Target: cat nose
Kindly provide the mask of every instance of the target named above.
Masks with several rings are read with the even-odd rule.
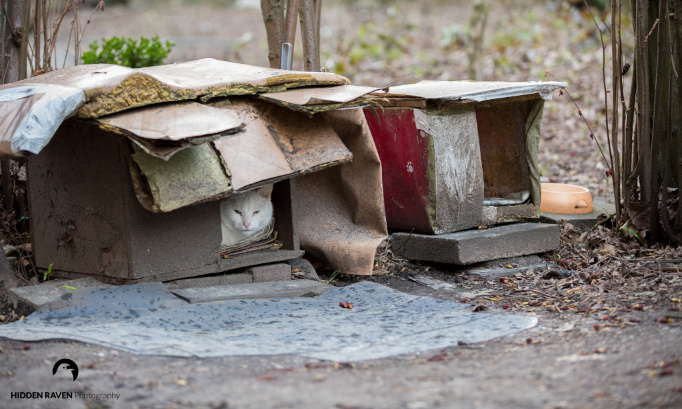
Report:
[[[252,224],[249,222],[243,222],[243,226],[246,228],[250,228],[248,227]]]

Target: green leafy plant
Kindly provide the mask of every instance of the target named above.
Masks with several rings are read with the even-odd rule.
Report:
[[[150,39],[142,37],[138,40],[131,38],[127,38],[114,36],[107,39],[103,39],[101,44],[96,40],[89,45],[89,50],[82,53],[82,59],[84,64],[94,64],[99,63],[116,64],[136,68],[160,65],[162,64],[174,45],[170,40],[163,43],[157,35]]]

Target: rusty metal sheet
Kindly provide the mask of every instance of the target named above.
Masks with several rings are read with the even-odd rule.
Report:
[[[85,92],[86,102],[77,112],[77,116],[83,118],[94,118],[141,106],[157,103],[201,98],[205,101],[213,97],[236,95],[251,95],[310,86],[348,85],[350,81],[344,77],[333,73],[288,71],[228,62],[208,58],[184,63],[134,69],[113,65],[101,64],[76,66],[54,71],[19,82],[1,86],[0,90],[20,86],[43,84],[61,85],[80,89]]]
[[[238,112],[245,118],[246,126],[243,133],[215,141],[214,144],[221,155],[232,175],[232,184],[235,191],[245,190],[265,183],[269,183],[352,160],[352,154],[343,143],[329,122],[320,117],[310,117],[275,105],[256,100],[248,100],[240,99],[227,104],[218,104],[217,107]]]
[[[127,136],[149,154],[167,160],[174,154],[183,149],[242,131],[245,126],[243,114],[235,110],[225,110],[214,108],[208,105],[191,102],[176,103],[155,105],[102,117],[97,119],[100,128]]]
[[[374,93],[375,95],[389,98],[398,97],[414,97],[428,99],[459,100],[469,100],[479,102],[491,100],[539,94],[542,99],[550,99],[554,90],[567,87],[567,83],[550,81],[544,82],[520,82],[456,81],[430,81],[426,80],[413,84],[390,87],[387,92]]]

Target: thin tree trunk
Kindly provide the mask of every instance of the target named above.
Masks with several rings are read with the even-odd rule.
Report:
[[[22,65],[22,55],[26,56],[25,30],[24,19],[26,15],[26,7],[31,8],[23,0],[2,0],[0,4],[6,14],[5,26],[3,28],[4,35],[2,39],[2,56],[8,55],[10,58],[2,58],[0,83],[9,83],[17,81],[25,77],[25,57]],[[0,185],[3,197],[3,207],[6,213],[10,214],[13,209],[14,201],[14,193],[11,178],[11,171],[10,160],[5,160],[0,163]]]
[[[672,167],[677,176],[678,198],[682,195],[682,130],[680,126],[682,122],[682,78],[677,78],[677,106],[678,124],[677,135],[673,142],[671,154],[672,160]],[[675,51],[675,60],[678,76],[682,76],[682,0],[674,0],[675,11],[674,20],[674,28],[676,48]],[[682,241],[682,210],[678,209],[674,229],[679,241]]]
[[[647,201],[650,197],[651,188],[649,183],[651,178],[649,165],[651,159],[650,140],[651,136],[650,123],[651,118],[650,103],[648,59],[649,51],[648,43],[644,41],[649,29],[648,18],[648,0],[638,0],[636,4],[637,9],[636,14],[636,29],[637,65],[635,69],[637,77],[638,87],[638,92],[637,105],[639,109],[638,114],[637,126],[638,146],[637,151],[638,157],[636,173],[639,178],[640,192],[640,200]]]
[[[628,209],[632,194],[632,185],[630,182],[633,170],[631,169],[635,164],[633,154],[633,131],[637,86],[637,76],[633,74],[629,97],[628,108],[626,116],[625,130],[623,142],[623,153],[622,188],[622,196],[624,208]],[[633,62],[633,66],[637,65],[636,58]]]
[[[618,115],[621,93],[622,69],[620,49],[620,23],[618,18],[620,15],[620,0],[612,1],[611,10],[611,29],[612,61],[612,116],[611,143],[611,159],[613,168],[613,182],[617,224],[621,222],[620,177],[620,161],[618,145],[619,119]]]
[[[25,14],[26,3],[20,0],[1,0],[0,3],[6,12],[6,20],[4,30],[4,38],[2,38],[2,56],[6,56],[0,60],[0,83],[7,83],[16,81],[25,78],[25,59],[22,65],[22,45],[24,38],[25,27],[22,20]],[[22,68],[24,72],[22,76]]]
[[[268,46],[268,55],[269,63],[271,68],[281,68],[281,48],[286,38],[284,18],[284,0],[261,0],[261,8],[266,30]]]
[[[298,0],[288,0],[286,10],[286,42],[290,43],[292,47],[292,55],[293,57],[298,16]]]
[[[42,0],[35,0],[34,28],[34,70],[36,73],[41,70],[41,37],[40,39],[41,34],[42,8]]]
[[[659,6],[659,21],[657,31],[657,57],[654,99],[653,120],[653,129],[651,143],[650,166],[650,195],[649,199],[650,221],[649,229],[651,234],[651,238],[655,240],[661,238],[660,207],[666,204],[660,204],[659,193],[661,189],[661,151],[662,141],[665,137],[669,123],[668,114],[668,104],[671,98],[668,94],[670,73],[670,66],[667,36],[668,36],[667,17],[667,2],[661,2]]]
[[[314,18],[315,14],[313,0],[299,0],[299,13],[301,24],[301,30],[304,55],[304,69],[307,71],[320,71],[320,65],[319,48],[317,44],[315,30],[315,23]]]

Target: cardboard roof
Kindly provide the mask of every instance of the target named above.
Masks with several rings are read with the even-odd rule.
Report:
[[[481,102],[491,100],[538,94],[542,99],[551,99],[552,92],[557,89],[566,87],[567,83],[550,81],[544,82],[512,82],[490,81],[431,81],[425,80],[418,83],[391,87],[386,91],[378,92],[373,95],[389,98],[418,98],[430,100],[467,101]]]

